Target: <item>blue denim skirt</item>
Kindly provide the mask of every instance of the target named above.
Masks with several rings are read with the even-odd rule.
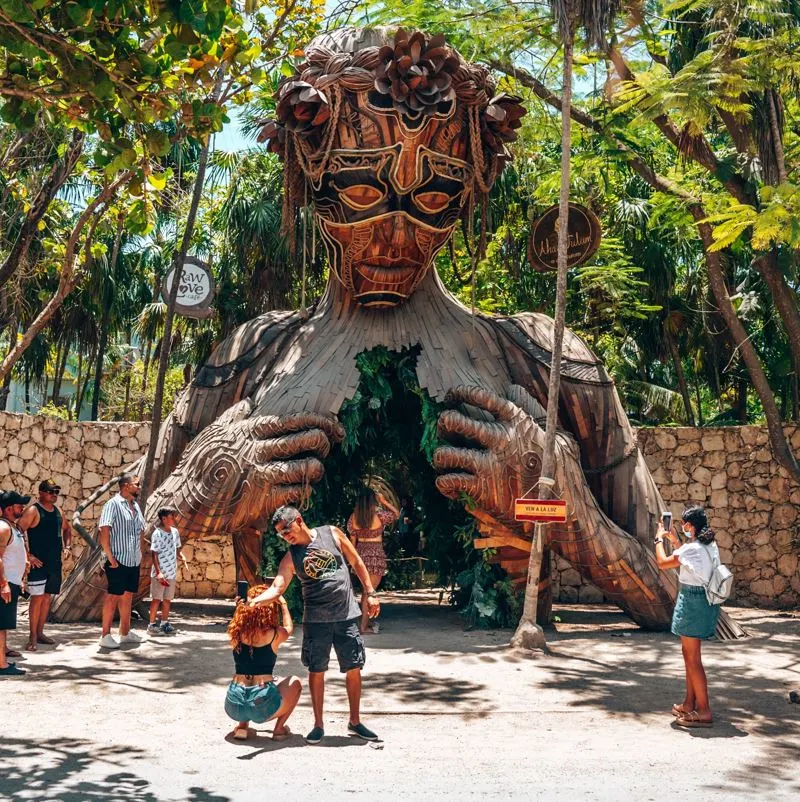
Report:
[[[251,721],[255,723],[263,723],[271,719],[281,706],[282,700],[280,692],[274,682],[269,682],[261,685],[246,686],[232,680],[228,687],[225,702],[225,711],[230,718],[236,721]]]
[[[713,638],[721,609],[720,605],[710,605],[707,600],[705,590],[702,586],[681,585],[674,609],[672,621],[671,632],[676,635],[701,639]]]

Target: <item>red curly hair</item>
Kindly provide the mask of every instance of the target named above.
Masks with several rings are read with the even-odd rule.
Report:
[[[276,629],[279,625],[279,604],[277,600],[270,603],[249,606],[243,603],[237,604],[233,617],[227,630],[232,648],[236,651],[240,651],[243,639],[250,641],[256,640],[259,634],[270,629]],[[248,601],[264,592],[268,586],[262,584],[250,588],[247,595]]]

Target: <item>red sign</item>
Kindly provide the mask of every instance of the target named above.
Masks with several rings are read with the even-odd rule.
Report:
[[[515,520],[520,521],[551,522],[565,522],[567,518],[566,500],[525,499],[515,499]]]

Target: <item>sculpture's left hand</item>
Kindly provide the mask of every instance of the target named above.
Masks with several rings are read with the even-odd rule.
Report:
[[[464,404],[478,411],[471,414],[450,408],[441,414],[437,430],[439,437],[451,444],[438,448],[434,455],[434,467],[441,472],[436,481],[437,488],[446,496],[456,499],[462,491],[472,497],[480,508],[499,520],[518,528],[514,520],[514,500],[527,494],[539,480],[544,433],[533,417],[541,410],[524,388],[514,385],[509,390],[507,399],[482,388],[460,386],[448,392],[445,403],[452,407]]]

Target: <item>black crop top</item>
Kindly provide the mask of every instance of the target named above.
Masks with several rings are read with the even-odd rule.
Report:
[[[233,650],[233,654],[235,666],[235,673],[246,675],[272,674],[277,659],[277,655],[272,648],[272,642],[261,647],[254,647],[241,643],[239,651]]]

